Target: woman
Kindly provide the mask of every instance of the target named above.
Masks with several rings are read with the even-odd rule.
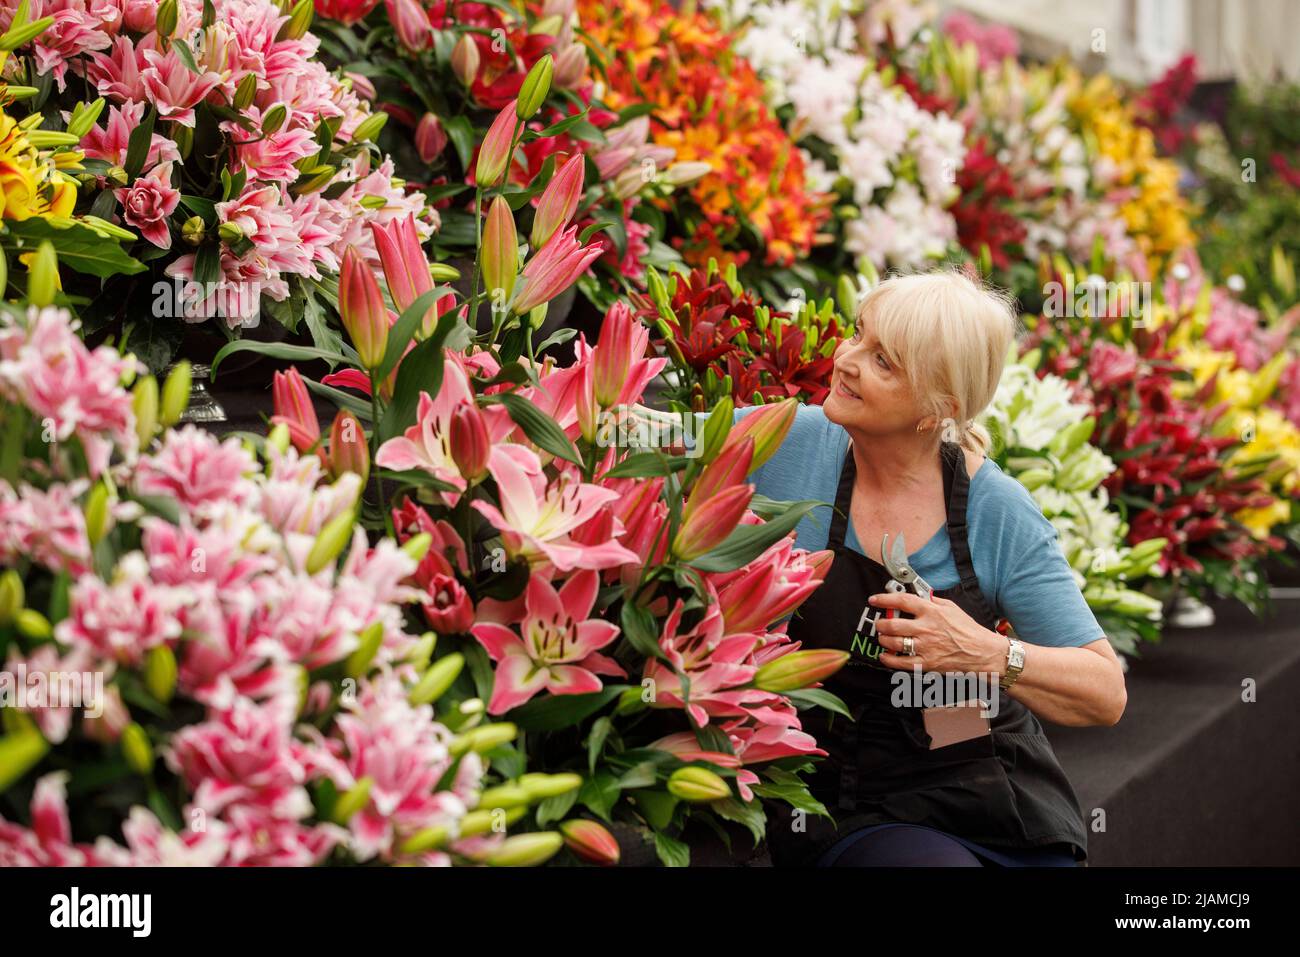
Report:
[[[1127,698],[1121,664],[1088,607],[1059,548],[1056,533],[1026,490],[984,456],[988,434],[973,421],[993,398],[1015,330],[1016,317],[1007,299],[955,271],[890,278],[863,297],[855,331],[835,352],[830,393],[821,407],[801,406],[782,448],[749,478],[759,493],[778,500],[833,499],[836,509],[816,508],[797,528],[797,545],[810,550],[831,548],[835,556],[825,582],[789,620],[788,633],[805,648],[832,647],[851,651],[850,661],[824,685],[846,703],[852,723],[819,707],[800,716],[829,756],[820,760],[810,788],[837,822],[815,815],[768,821],[768,842],[775,865],[857,866],[891,864],[977,866],[1072,865],[1086,858],[1086,831],[1075,796],[1037,719],[1068,725],[1115,725]],[[886,590],[891,578],[880,551],[884,535],[910,543],[909,565],[935,589],[933,601]],[[898,693],[920,689],[926,673],[966,673],[974,690],[927,699]],[[1010,638],[995,629],[1004,618],[1014,629]],[[942,708],[965,699],[977,707]]]

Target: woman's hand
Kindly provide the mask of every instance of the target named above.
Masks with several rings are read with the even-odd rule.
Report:
[[[956,672],[1005,672],[1007,639],[977,623],[953,601],[936,596],[930,602],[910,593],[884,593],[871,596],[869,603],[874,607],[899,610],[911,614],[914,618],[880,618],[875,622],[878,641],[886,650],[877,660],[891,668],[909,670],[919,666],[925,671]],[[914,654],[910,656],[902,654],[904,636],[914,637]]]
[[[1027,643],[1023,673],[1006,693],[1022,703],[1043,720],[1066,726],[1115,725],[1124,714],[1127,698],[1123,668],[1108,640],[1104,636],[1079,647],[1052,647]],[[876,621],[876,636],[886,650],[877,659],[892,669],[910,670],[919,665],[923,671],[948,672],[992,672],[1000,677],[1006,673],[1008,639],[976,623],[952,601],[937,597],[930,602],[910,593],[884,593],[868,599],[874,607],[899,609],[915,616],[911,619],[881,618]],[[914,637],[914,656],[901,655],[904,635]]]

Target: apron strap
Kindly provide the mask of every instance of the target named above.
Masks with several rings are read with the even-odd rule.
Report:
[[[976,588],[978,584],[968,543],[967,508],[969,493],[969,480],[963,452],[957,444],[944,441],[942,448],[945,490],[947,501],[947,527],[952,555],[963,587]]]
[[[844,464],[841,469],[826,548],[831,549],[844,546],[853,488],[856,472],[856,465],[853,453],[853,446],[851,438],[847,448]]]

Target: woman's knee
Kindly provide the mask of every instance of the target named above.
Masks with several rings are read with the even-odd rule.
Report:
[[[840,853],[828,867],[896,866],[982,867],[982,862],[965,846],[942,832],[922,827],[900,826],[875,830],[861,836]]]

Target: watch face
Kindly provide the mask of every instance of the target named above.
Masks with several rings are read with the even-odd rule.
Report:
[[[1012,646],[1009,657],[1009,664],[1013,667],[1022,667],[1024,659],[1024,651],[1022,647],[1018,646]]]

